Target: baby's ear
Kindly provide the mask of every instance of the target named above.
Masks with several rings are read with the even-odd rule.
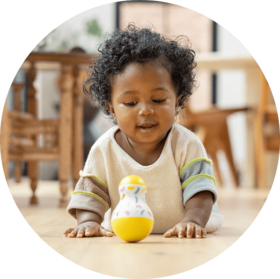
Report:
[[[107,103],[106,106],[110,113],[111,113],[111,109],[112,105],[109,103]]]
[[[106,105],[108,110],[113,118],[115,119],[115,114],[114,109],[111,103],[107,103],[107,105]]]

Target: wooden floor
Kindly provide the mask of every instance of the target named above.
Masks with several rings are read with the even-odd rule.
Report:
[[[218,203],[220,211],[225,217],[224,226],[217,232],[207,235],[206,239],[192,239],[164,238],[160,235],[151,235],[139,243],[125,243],[115,236],[111,238],[102,237],[93,237],[78,239],[66,238],[61,235],[66,228],[75,226],[75,220],[66,213],[65,208],[59,208],[59,190],[57,182],[40,182],[37,193],[39,204],[35,206],[29,206],[30,191],[27,180],[23,180],[21,184],[16,184],[11,180],[9,184],[12,195],[23,216],[38,235],[49,245],[60,254],[79,265],[103,274],[125,278],[152,278],[168,276],[187,271],[200,265],[212,259],[224,251],[241,236],[254,220],[262,207],[269,192],[268,190],[253,190],[226,188],[218,188]]]

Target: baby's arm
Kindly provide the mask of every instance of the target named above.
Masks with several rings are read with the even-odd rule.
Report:
[[[196,238],[206,238],[206,230],[204,229],[209,219],[212,210],[213,204],[213,197],[211,191],[203,191],[196,194],[187,201],[185,205],[185,215],[182,221],[175,226],[164,234],[164,237],[178,236],[180,238],[186,237],[189,238],[195,237]]]
[[[78,225],[74,228],[70,228],[68,229],[64,232],[64,236],[72,237],[76,237],[80,238],[84,236],[109,236],[109,237],[113,236],[113,233],[107,230],[100,225],[102,221],[101,217],[97,214],[94,212],[83,210],[78,210],[76,211],[77,221]]]
[[[100,179],[94,175],[81,173],[81,176],[77,184],[73,193],[69,204],[67,208],[67,212],[72,216],[77,219],[77,226],[74,228],[70,228],[65,231],[63,235],[70,237],[97,236],[113,236],[113,233],[107,230],[101,226],[102,220],[103,222],[105,212],[110,208],[110,199],[107,184]]]

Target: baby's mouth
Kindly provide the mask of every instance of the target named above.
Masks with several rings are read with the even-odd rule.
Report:
[[[145,130],[149,130],[156,126],[158,124],[153,124],[151,125],[139,126],[137,127]]]

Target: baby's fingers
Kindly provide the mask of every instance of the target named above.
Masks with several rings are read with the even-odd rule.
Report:
[[[72,232],[74,229],[75,228],[70,228],[66,230],[63,234],[64,236],[68,236],[68,234]]]
[[[85,234],[85,228],[80,228],[78,231],[77,238],[82,238]]]
[[[100,230],[98,231],[100,231],[100,235],[103,236],[112,237],[113,235],[113,233],[100,226]]]
[[[185,237],[186,233],[186,230],[182,225],[179,230],[178,237],[181,238]]]
[[[76,228],[69,234],[68,233],[68,237],[72,238],[75,237],[76,237],[77,234],[79,230],[80,229]]]
[[[193,223],[188,223],[187,226],[187,236],[186,234],[187,238],[192,238],[192,237],[194,233],[195,228]]]
[[[207,233],[205,229],[200,227],[201,226],[196,226],[195,229],[196,227],[195,231],[196,229],[196,233],[195,237],[198,238],[205,238]]]
[[[107,236],[112,237],[113,235],[113,233],[107,230],[100,226],[99,228],[93,227],[95,228],[90,227],[86,228],[85,235],[86,236]]]
[[[85,236],[100,236],[99,229],[97,226],[92,226],[94,227],[87,227],[85,232]]]
[[[205,238],[207,234],[206,230],[203,228],[202,231],[202,238]]]
[[[198,225],[191,223],[190,222],[187,226],[187,238],[192,238],[194,236],[196,238],[205,238],[206,236],[206,230],[203,228],[202,228]]]
[[[173,228],[169,230],[162,236],[166,238],[169,237],[170,237],[174,235],[174,232],[175,228]]]
[[[195,237],[196,238],[201,238],[202,236],[202,228],[200,226],[196,226],[195,229],[195,234],[196,232]]]

